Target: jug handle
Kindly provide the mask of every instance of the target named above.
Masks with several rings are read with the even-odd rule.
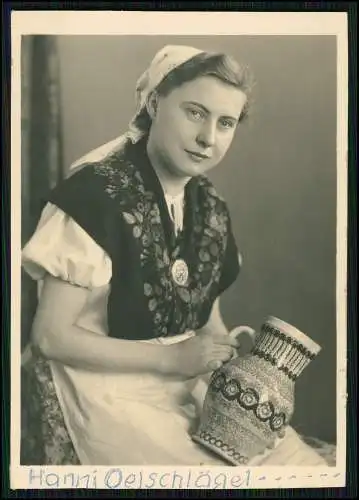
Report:
[[[244,325],[243,325],[233,328],[229,333],[230,337],[234,338],[239,341],[239,337],[244,334],[248,335],[254,347],[258,335],[256,331],[252,328],[248,326]],[[238,353],[235,354],[238,355]]]

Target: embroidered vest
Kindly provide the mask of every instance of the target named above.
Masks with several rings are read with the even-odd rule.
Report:
[[[229,214],[225,203],[205,176],[194,177],[187,183],[185,192],[184,231],[176,239],[160,183],[141,145],[121,154],[117,153],[96,164],[87,165],[59,185],[51,194],[49,201],[56,204],[76,220],[112,258],[111,290],[108,302],[108,320],[109,336],[130,339],[146,339],[177,334],[202,327],[208,320],[214,300],[234,281],[239,271],[236,245],[232,234]],[[178,259],[184,259],[188,268],[188,278],[181,286],[173,280],[172,265]]]

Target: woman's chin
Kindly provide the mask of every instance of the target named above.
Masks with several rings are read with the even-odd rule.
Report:
[[[183,176],[186,177],[192,177],[197,176],[203,174],[212,168],[210,164],[204,160],[201,162],[188,162],[188,161],[181,165],[181,167],[177,169],[178,173]]]

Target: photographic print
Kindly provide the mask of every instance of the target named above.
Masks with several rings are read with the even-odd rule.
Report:
[[[346,449],[346,354],[347,38],[345,13],[15,12],[12,19],[12,269],[12,392],[11,477],[14,488],[197,489],[295,488],[344,486]]]

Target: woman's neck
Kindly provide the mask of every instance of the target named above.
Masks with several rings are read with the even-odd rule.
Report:
[[[170,171],[163,158],[156,148],[151,139],[151,136],[149,136],[146,149],[147,149],[147,154],[152,166],[156,173],[165,194],[175,197],[176,196],[183,192],[187,183],[190,179],[190,177],[184,177],[176,175]]]

